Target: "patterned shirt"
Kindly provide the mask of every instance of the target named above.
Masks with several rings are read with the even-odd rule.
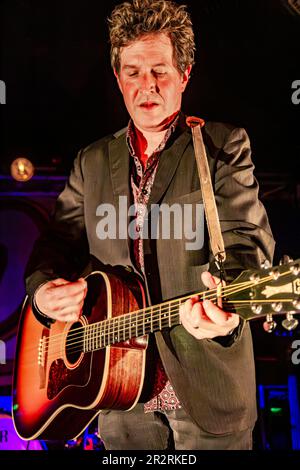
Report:
[[[145,216],[158,165],[160,155],[165,147],[167,142],[175,130],[179,119],[179,113],[169,127],[164,138],[158,147],[148,159],[145,154],[146,146],[146,142],[142,134],[134,125],[132,121],[129,122],[127,133],[127,144],[134,163],[131,166],[131,185],[135,208],[135,226],[136,232],[133,243],[134,261],[141,273],[145,276],[144,264],[143,241],[142,233]],[[173,410],[181,407],[180,403],[171,384],[166,375],[161,359],[158,357],[154,379],[154,383],[150,400],[144,406],[144,411],[147,412],[163,410]]]

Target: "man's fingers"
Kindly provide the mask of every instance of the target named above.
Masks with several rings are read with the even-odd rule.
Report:
[[[220,281],[220,280],[218,277],[214,276],[210,273],[207,271],[206,271],[201,274],[201,279],[203,283],[206,287],[210,289],[214,289],[219,285]],[[222,282],[223,287],[225,283],[226,282]]]
[[[69,307],[76,308],[77,308],[81,303],[82,305],[85,297],[85,291],[82,291],[78,294],[74,295],[57,299],[51,301],[53,311],[61,311],[65,308]]]
[[[58,316],[57,319],[62,322],[75,322],[79,319],[80,315],[81,314],[75,313],[70,313],[62,316]]]
[[[51,294],[52,298],[58,300],[63,299],[67,297],[77,296],[79,294],[84,292],[87,288],[87,284],[85,280],[77,280],[79,281],[63,283],[57,285],[51,286],[49,286],[49,292],[51,289]]]
[[[189,324],[193,328],[198,328],[202,318],[207,318],[204,311],[202,304],[198,300],[198,296],[194,296],[194,297],[186,301],[180,308],[180,314],[181,320],[184,325]]]
[[[61,309],[61,310],[56,312],[56,319],[60,321],[71,321],[70,318],[74,321],[78,320],[81,315],[83,306],[84,305],[84,301],[83,300],[77,305],[71,305]]]
[[[231,329],[238,325],[239,321],[239,317],[237,315],[231,314],[222,310],[217,306],[210,301],[206,299],[203,303],[203,307],[205,312],[207,316],[211,321],[217,325],[222,326],[227,326]]]
[[[207,271],[206,271],[201,274],[201,279],[203,283],[205,286],[206,287],[210,289],[216,288],[217,286],[216,282],[213,276]]]
[[[59,286],[64,285],[69,283],[71,281],[68,281],[62,278],[58,278],[53,280],[52,279],[51,284],[53,284],[55,286]]]

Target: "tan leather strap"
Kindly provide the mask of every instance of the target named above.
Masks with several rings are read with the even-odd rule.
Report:
[[[207,157],[202,135],[201,128],[205,123],[202,119],[195,117],[188,117],[186,120],[187,125],[191,128],[193,139],[194,148],[203,199],[204,207],[207,223],[210,238],[211,248],[213,254],[217,265],[219,269],[226,258],[224,243],[221,231],[219,218],[215,200]]]

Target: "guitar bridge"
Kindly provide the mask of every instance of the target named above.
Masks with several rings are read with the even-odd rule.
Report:
[[[38,352],[38,362],[40,381],[40,389],[45,388],[46,384],[46,367],[48,355],[48,349],[46,346],[47,343],[49,348],[49,333],[48,329],[44,328],[42,334],[42,336],[39,341]]]

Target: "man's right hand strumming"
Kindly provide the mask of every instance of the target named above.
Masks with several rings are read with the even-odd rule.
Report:
[[[37,289],[34,299],[35,304],[39,310],[41,312],[51,318],[63,322],[69,322],[78,320],[82,312],[84,301],[87,291],[87,283],[83,278],[79,278],[76,282],[71,282],[61,278],[58,278],[47,282]]]

